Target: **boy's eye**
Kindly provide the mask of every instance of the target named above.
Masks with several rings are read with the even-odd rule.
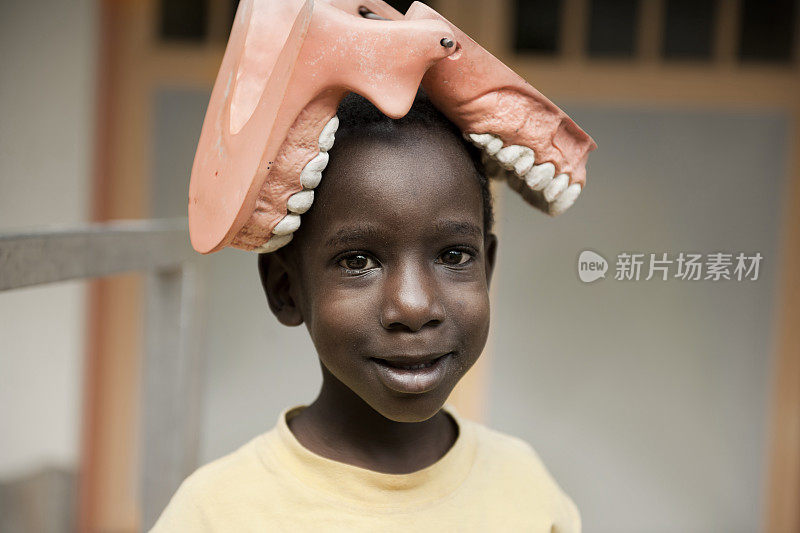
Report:
[[[371,258],[363,254],[354,254],[345,257],[339,260],[338,264],[344,268],[351,270],[364,270],[376,267],[377,263]]]
[[[449,250],[440,255],[440,260],[443,264],[452,265],[461,265],[467,262],[471,259],[472,255],[464,251],[458,250]]]

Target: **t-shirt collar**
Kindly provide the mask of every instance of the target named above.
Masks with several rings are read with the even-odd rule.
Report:
[[[274,430],[264,435],[264,444],[286,470],[311,489],[325,492],[334,497],[348,500],[352,503],[392,507],[400,505],[419,504],[437,501],[449,495],[459,487],[468,475],[475,459],[476,443],[475,429],[470,421],[461,417],[452,405],[446,404],[443,408],[457,423],[459,434],[453,446],[437,461],[424,469],[406,474],[391,474],[378,472],[323,457],[304,447],[290,430],[287,421],[307,406],[301,405],[284,409],[279,416]]]

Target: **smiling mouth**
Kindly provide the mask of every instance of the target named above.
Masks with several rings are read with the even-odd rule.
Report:
[[[407,356],[388,359],[370,358],[376,364],[377,375],[386,387],[397,392],[407,394],[420,394],[432,391],[444,383],[448,375],[452,375],[453,370],[450,355],[455,356],[455,352],[449,352],[443,355],[433,355],[413,357]]]

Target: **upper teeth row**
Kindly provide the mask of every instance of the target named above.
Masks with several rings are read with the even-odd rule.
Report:
[[[327,122],[320,135],[318,143],[320,152],[307,163],[301,172],[300,177],[303,190],[294,194],[288,198],[287,207],[288,212],[272,230],[273,236],[262,246],[253,251],[264,253],[274,251],[290,242],[294,233],[300,226],[300,215],[306,212],[312,205],[314,196],[314,190],[319,184],[322,177],[322,172],[327,166],[329,159],[328,151],[333,147],[336,133],[339,123],[339,117],[335,116]]]
[[[535,164],[535,154],[532,149],[524,146],[516,145],[503,146],[503,141],[497,136],[486,133],[481,134],[471,133],[464,136],[470,141],[481,148],[506,170],[514,172],[519,178],[523,179],[532,190],[540,192],[549,205],[549,214],[554,215],[560,214],[572,205],[580,194],[582,187],[579,183],[569,184],[570,178],[566,173],[555,175],[555,165],[550,162]]]

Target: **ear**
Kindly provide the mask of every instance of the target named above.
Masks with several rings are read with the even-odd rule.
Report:
[[[279,321],[286,326],[297,326],[303,324],[303,318],[295,297],[296,289],[292,282],[295,277],[290,274],[290,265],[285,256],[276,252],[260,253],[258,259],[258,267],[262,285],[266,295],[270,309]]]
[[[490,286],[491,280],[495,265],[498,242],[497,236],[493,233],[490,233],[486,235],[484,242],[484,252],[486,273],[487,287]]]

